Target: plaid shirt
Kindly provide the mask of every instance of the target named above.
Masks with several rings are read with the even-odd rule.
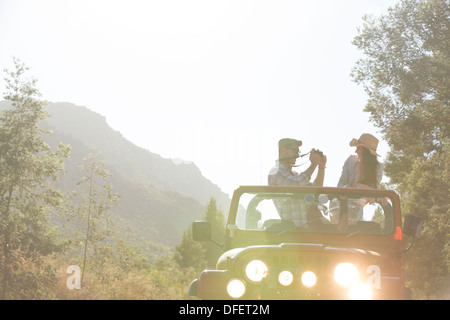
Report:
[[[277,160],[275,167],[270,170],[268,177],[268,184],[272,186],[276,185],[285,186],[304,186],[309,184],[311,177],[306,170],[300,174],[296,172],[288,170],[288,168]]]
[[[284,165],[277,161],[275,167],[270,170],[268,177],[268,184],[272,186],[302,186],[311,185],[310,181],[311,177],[306,171],[299,173],[291,171]],[[306,202],[302,199],[291,199],[281,200],[273,199],[274,203],[281,218],[287,220],[293,221],[297,226],[305,224],[307,221],[307,207]]]

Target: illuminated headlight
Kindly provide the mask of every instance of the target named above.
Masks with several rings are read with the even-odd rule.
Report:
[[[370,300],[372,297],[371,290],[369,286],[365,284],[359,283],[349,289],[349,298],[352,300]]]
[[[289,271],[285,270],[285,271],[280,272],[278,279],[280,284],[284,286],[288,286],[292,284],[293,280],[293,274]]]
[[[228,282],[227,287],[227,291],[230,296],[230,297],[235,298],[237,299],[242,297],[245,293],[246,289],[245,283],[242,280],[238,279],[232,279]]]
[[[248,279],[254,282],[259,282],[266,276],[268,272],[268,268],[266,264],[262,261],[260,260],[251,260],[247,265],[245,269],[245,273]]]
[[[303,273],[301,277],[301,280],[304,286],[308,287],[312,287],[316,284],[317,280],[317,278],[314,272],[310,271],[307,271]]]
[[[357,269],[353,264],[349,263],[341,263],[337,265],[335,269],[334,274],[335,281],[341,285],[346,286],[350,286],[356,283],[359,277],[359,274]]]

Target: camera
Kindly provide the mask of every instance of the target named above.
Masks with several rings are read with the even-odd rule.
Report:
[[[317,149],[315,149],[315,152],[321,156],[322,158],[324,156],[323,152]]]

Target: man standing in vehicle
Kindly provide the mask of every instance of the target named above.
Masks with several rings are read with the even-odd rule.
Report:
[[[302,186],[311,185],[310,181],[312,175],[317,167],[319,166],[317,176],[312,185],[319,186],[323,186],[325,167],[327,159],[319,150],[312,149],[309,153],[310,166],[304,171],[300,173],[295,172],[292,169],[296,162],[297,158],[301,157],[299,148],[302,144],[302,141],[288,138],[280,139],[278,146],[279,152],[279,158],[276,163],[269,173],[268,178],[268,182],[270,186]],[[282,219],[291,221],[297,226],[306,225],[310,219],[317,219],[317,213],[314,218],[308,212],[310,207],[303,199],[273,199],[274,203],[279,214]]]
[[[318,166],[318,172],[313,184],[316,186],[323,186],[325,171],[325,167],[327,160],[326,156],[322,154],[319,150],[312,149],[310,153],[309,159],[311,163],[309,167],[305,171],[298,173],[292,170],[293,167],[296,161],[300,156],[300,152],[299,148],[302,144],[302,141],[288,138],[285,138],[280,140],[278,144],[279,154],[279,158],[276,162],[276,164],[270,171],[268,175],[268,184],[272,186],[276,185],[285,186],[303,186],[308,185],[315,170]]]

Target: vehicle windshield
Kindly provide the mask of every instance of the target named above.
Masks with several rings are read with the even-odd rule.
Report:
[[[321,193],[320,194],[303,192],[277,193],[243,193],[240,198],[240,208],[236,217],[237,228],[244,230],[259,230],[265,232],[276,232],[280,234],[291,232],[318,233],[341,233],[349,237],[355,234],[385,235],[393,233],[394,227],[394,218],[392,200],[387,197],[371,197],[347,194],[343,195],[337,195]]]

